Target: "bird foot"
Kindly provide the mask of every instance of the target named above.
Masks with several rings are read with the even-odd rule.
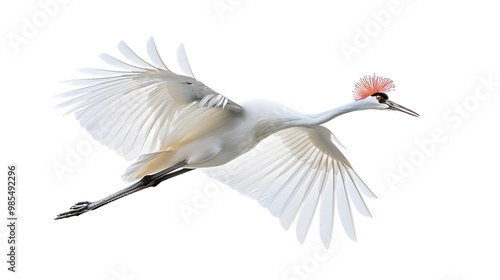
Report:
[[[69,211],[58,214],[57,217],[53,218],[56,220],[64,218],[68,218],[73,216],[77,216],[89,211],[93,209],[88,208],[91,203],[87,201],[82,201],[84,202],[79,202],[72,206]]]

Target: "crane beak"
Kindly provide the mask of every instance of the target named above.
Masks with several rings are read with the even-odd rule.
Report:
[[[403,112],[416,117],[419,117],[419,114],[407,108],[389,100],[386,100],[385,103],[390,107],[387,109],[394,110],[395,110]]]

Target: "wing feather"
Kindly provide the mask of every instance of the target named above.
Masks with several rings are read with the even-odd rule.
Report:
[[[348,173],[344,165],[342,163],[341,166],[342,177],[344,180],[344,186],[346,187],[347,191],[347,192],[353,203],[358,212],[363,215],[368,217],[372,217],[370,212],[367,206],[362,197],[358,188],[352,179],[351,175]]]
[[[280,216],[280,221],[283,227],[287,229],[291,226],[304,202],[304,200],[309,194],[312,188],[315,184],[320,170],[319,168],[310,168],[307,172],[307,180],[302,180],[295,186],[291,196],[288,198],[283,210]],[[311,166],[319,167],[323,154],[319,151],[317,151],[313,162]]]
[[[315,179],[313,180],[320,180],[320,184],[316,184],[314,181],[311,185],[311,189],[305,198],[298,218],[297,219],[297,237],[299,242],[303,243],[308,232],[311,224],[312,219],[317,207],[320,195],[325,185],[328,172],[325,172],[327,167],[328,161],[328,156],[323,155],[321,161],[320,168],[316,170]]]
[[[267,185],[268,184],[264,184],[260,181],[267,179],[271,179],[282,177],[283,173],[290,169],[293,166],[294,162],[289,160],[291,157],[286,149],[280,149],[281,144],[279,141],[275,141],[266,146],[266,149],[261,152],[255,160],[260,162],[263,164],[255,165],[248,164],[248,166],[241,166],[239,169],[244,171],[232,178],[232,181],[239,182],[236,189],[245,195],[249,195],[258,200]],[[306,145],[305,135],[301,141],[297,141],[292,147],[294,148],[303,149],[299,147]],[[269,168],[262,168],[262,166],[269,166]],[[278,173],[276,177],[273,173]]]
[[[298,175],[300,170],[306,164],[306,160],[314,151],[313,147],[309,145],[305,145],[305,147],[301,148],[301,154],[299,154],[299,159],[303,159],[300,161],[290,161],[290,169],[285,168],[281,175],[285,173],[291,173],[285,178],[287,178],[283,184],[275,184],[270,186],[262,196],[259,201],[264,207],[269,208],[270,213],[276,216],[279,214],[276,208],[271,208],[272,203],[294,179]],[[286,176],[280,176],[284,177]]]
[[[148,55],[152,63],[141,58],[123,41],[119,43],[118,49],[128,61],[124,61],[103,53],[100,57],[108,64],[122,70],[83,69],[85,73],[101,76],[87,79],[74,80],[70,83],[83,87],[57,95],[66,100],[55,107],[67,107],[71,108],[65,114],[74,113],[78,121],[94,138],[123,156],[127,159],[134,159],[143,154],[147,154],[164,149],[207,132],[207,125],[202,129],[193,129],[202,122],[218,124],[217,120],[242,111],[242,107],[193,78],[175,74],[168,69],[159,54],[152,37],[147,44]]]
[[[134,52],[132,50],[124,41],[121,41],[118,45],[119,50],[122,54],[124,56],[129,60],[137,65],[142,68],[148,68],[150,67],[155,68],[160,70],[161,69],[147,62],[141,58]]]
[[[133,71],[141,71],[139,72],[147,71],[147,70],[133,65],[122,61],[105,53],[102,53],[100,56],[101,59],[105,62],[112,66],[126,70]]]
[[[364,195],[371,198],[378,198],[366,185],[356,173],[353,169],[349,169],[349,167],[347,170],[352,179],[356,186],[363,194]]]
[[[335,194],[338,206],[340,219],[344,229],[348,237],[355,241],[357,240],[354,227],[352,213],[348,196],[347,196],[345,179],[342,171],[339,162],[336,162],[337,167],[339,176],[338,175],[336,179],[338,183],[337,186],[338,186],[335,190]]]
[[[165,63],[163,61],[160,56],[154,40],[152,36],[148,41],[147,44],[147,51],[149,56],[151,60],[156,66],[158,68],[162,68],[167,70],[170,71],[167,67]]]
[[[194,74],[192,72],[189,62],[187,58],[186,52],[183,44],[180,44],[177,50],[177,53],[178,63],[183,73],[190,76],[190,77],[194,78]]]
[[[297,238],[300,242],[304,241],[316,212],[319,207],[319,233],[323,245],[328,248],[332,238],[335,212],[338,211],[341,222],[346,233],[351,239],[356,240],[351,203],[355,206],[356,210],[363,215],[370,217],[370,213],[364,201],[363,196],[376,197],[361,180],[340,150],[332,141],[337,141],[329,130],[321,126],[313,127],[296,127],[288,128],[276,133],[265,139],[250,152],[241,156],[227,165],[207,170],[208,175],[220,174],[221,170],[230,172],[227,184],[241,193],[255,199],[273,215],[279,217],[281,225],[287,230],[295,221]]]
[[[333,161],[330,161],[328,170],[327,175],[328,180],[321,194],[321,199],[320,216],[319,214],[320,222],[320,238],[323,245],[327,248],[329,248],[333,232],[335,208],[335,201],[334,192],[336,187],[337,187],[335,179],[335,166]]]

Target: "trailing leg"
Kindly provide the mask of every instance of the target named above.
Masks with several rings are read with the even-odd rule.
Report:
[[[149,175],[144,176],[142,179],[128,187],[106,197],[102,199],[92,202],[85,201],[79,202],[72,206],[69,211],[58,214],[55,220],[59,219],[77,216],[89,211],[94,210],[100,207],[123,197],[147,188],[157,186],[161,182],[192,170],[194,169],[185,169],[176,170],[187,164],[183,161],[155,174]]]

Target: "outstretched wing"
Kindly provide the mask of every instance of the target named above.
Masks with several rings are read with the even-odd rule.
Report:
[[[153,37],[147,43],[148,54],[152,64],[140,58],[122,41],[118,46],[119,50],[131,63],[124,62],[106,54],[100,56],[105,62],[122,70],[83,69],[84,72],[98,75],[103,77],[71,81],[73,83],[84,87],[58,95],[68,99],[56,107],[72,107],[67,113],[74,113],[81,125],[97,140],[115,150],[128,159],[134,159],[142,154],[164,149],[207,132],[211,124],[216,124],[218,120],[228,114],[241,112],[242,107],[193,78],[176,74],[169,70],[162,60],[158,52]],[[185,55],[182,48],[182,55],[181,60],[185,62]]]
[[[227,184],[241,193],[255,199],[275,216],[279,217],[282,226],[286,229],[297,219],[297,236],[300,242],[304,241],[320,200],[320,235],[323,245],[328,248],[330,243],[333,229],[335,208],[337,209],[345,231],[351,239],[356,240],[351,209],[351,202],[360,213],[366,216],[371,216],[361,194],[373,198],[377,198],[362,181],[353,170],[350,164],[341,152],[332,142],[333,134],[327,129],[321,126],[309,127],[292,127],[276,133],[264,140],[251,151],[225,166],[207,173],[213,177],[221,178],[220,171],[224,171],[223,178]]]

